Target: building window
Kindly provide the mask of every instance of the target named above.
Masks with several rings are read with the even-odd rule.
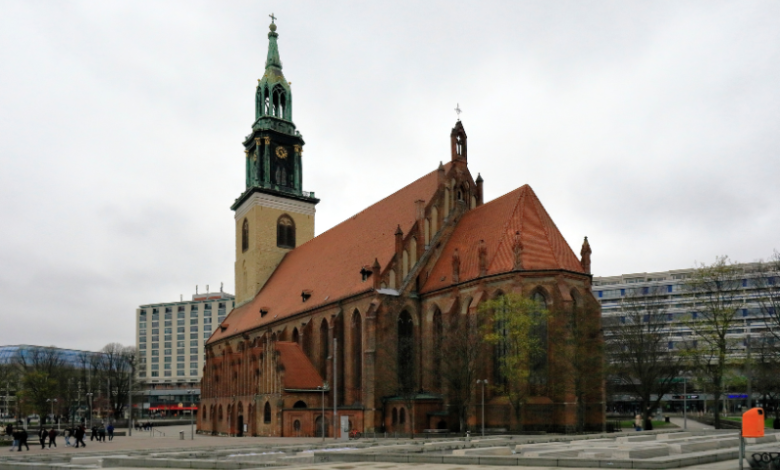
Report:
[[[284,248],[295,248],[295,228],[294,221],[288,215],[281,215],[277,222],[277,246]]]
[[[151,377],[159,377],[159,372],[155,371],[152,371],[151,373]]]
[[[414,359],[414,326],[411,316],[407,311],[403,311],[399,317],[398,324],[398,335],[397,360],[398,380],[401,386],[405,390],[412,390],[414,373],[413,369]]]
[[[165,335],[166,334],[171,334],[172,332],[172,328],[170,327],[166,328],[164,330]],[[156,331],[153,331],[153,335],[155,332]]]
[[[185,354],[185,350],[184,348],[181,348],[177,349],[177,354]]]
[[[266,402],[264,409],[264,423],[267,423],[265,424],[271,423],[271,407],[269,402]]]
[[[172,346],[172,342],[166,342],[165,344],[164,342],[164,347],[167,348],[171,348]]]
[[[204,318],[203,321],[204,325],[209,324],[213,323],[212,322],[212,318]]]
[[[187,330],[186,329],[185,327],[177,327],[177,333],[183,333]]]
[[[165,371],[164,374],[165,377],[170,377],[172,376],[172,372],[170,371]]]
[[[197,318],[193,318],[190,320],[190,324],[192,325],[196,325],[198,324],[198,320]]]
[[[191,333],[190,335],[190,339],[196,339],[198,338],[198,334],[196,333]],[[203,337],[208,338],[210,334],[211,333],[205,333],[207,334]]]
[[[180,326],[185,325],[185,320],[183,319],[179,319],[181,320],[177,320],[177,326]]]
[[[190,356],[190,362],[195,363],[197,363],[198,359],[198,356],[196,351],[196,354]]]
[[[185,371],[181,370],[177,371],[177,376],[185,376]]]
[[[244,252],[248,250],[249,244],[249,227],[248,220],[245,218],[242,225],[242,252]]]
[[[165,327],[171,327],[172,325],[172,321],[168,320],[169,321],[165,321],[164,324]]]
[[[196,332],[198,331],[198,327],[196,324],[195,326],[191,326],[190,329],[191,332]]]
[[[154,356],[159,356],[159,350],[155,349],[151,351],[151,355]]]
[[[171,355],[172,350],[170,349],[165,349],[164,351],[164,355],[168,356]]]
[[[152,364],[151,367],[152,370],[154,371],[159,370],[159,364]]]
[[[181,363],[177,364],[177,369],[185,369],[185,365],[184,363]]]
[[[151,360],[152,358],[152,363],[159,363],[159,357],[152,357]]]

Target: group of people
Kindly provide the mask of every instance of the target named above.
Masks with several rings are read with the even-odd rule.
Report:
[[[80,425],[64,430],[64,438],[67,447],[86,447],[84,440],[86,433],[86,429],[84,425]],[[9,424],[6,428],[5,431],[8,436],[12,436],[13,441],[10,451],[16,450],[21,452],[23,445],[29,452],[28,432],[23,428],[14,429],[13,425]],[[109,423],[108,426],[96,425],[91,428],[90,441],[105,442],[107,437],[109,441],[113,440],[115,427]],[[48,431],[45,427],[41,427],[37,433],[38,438],[42,449],[46,449],[47,438],[48,440],[48,448],[57,447],[56,438],[60,433],[52,427]],[[71,444],[71,438],[75,438],[75,443]]]
[[[135,430],[139,430],[148,431],[152,430],[153,426],[153,422],[146,422],[142,423],[138,422],[135,422],[134,426]]]

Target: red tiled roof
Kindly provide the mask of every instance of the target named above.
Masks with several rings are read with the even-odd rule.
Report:
[[[376,257],[384,270],[391,261],[395,252],[394,232],[399,224],[406,235],[416,221],[416,200],[430,201],[438,188],[438,176],[435,170],[288,253],[256,297],[251,301],[233,310],[225,321],[230,326],[223,331],[219,327],[207,342],[211,343],[321,305],[371,289],[373,284],[370,279],[364,282],[360,273],[362,266],[371,266]],[[306,302],[302,302],[301,293],[305,290],[311,290],[311,296]],[[262,319],[259,310],[268,306],[269,312]],[[451,162],[445,165],[445,171],[450,170]]]
[[[296,342],[285,342],[277,341],[275,345],[276,350],[280,352],[280,361],[285,371],[283,381],[283,386],[285,389],[306,390],[312,390],[319,386],[323,385],[323,380],[309,359]]]
[[[421,292],[428,292],[452,285],[452,253],[458,248],[460,258],[459,281],[463,282],[479,277],[479,262],[478,245],[480,240],[484,240],[487,248],[487,275],[509,272],[514,268],[514,246],[515,233],[519,231],[523,248],[522,261],[524,270],[557,269],[584,272],[578,259],[559,231],[530,186],[525,185],[464,214],[448,241]]]

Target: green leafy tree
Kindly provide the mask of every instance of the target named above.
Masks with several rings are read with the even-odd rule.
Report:
[[[530,393],[530,380],[533,374],[545,373],[538,369],[539,358],[546,355],[546,346],[539,329],[546,325],[549,313],[538,302],[518,294],[506,294],[481,304],[478,311],[482,319],[484,340],[494,347],[495,366],[499,371],[500,382],[493,385],[495,389],[507,397],[515,415],[515,424],[518,429],[522,429],[523,408]]]
[[[700,265],[685,284],[696,303],[696,317],[689,320],[689,326],[694,334],[686,345],[685,355],[704,388],[713,396],[714,427],[719,429],[721,425],[720,419],[722,398],[729,385],[728,374],[732,352],[739,348],[739,340],[728,337],[729,332],[740,324],[737,314],[742,305],[742,268],[723,255],[710,265]]]

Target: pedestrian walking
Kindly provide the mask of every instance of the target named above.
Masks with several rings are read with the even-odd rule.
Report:
[[[641,415],[637,414],[635,417],[635,430],[637,431],[641,431],[642,429],[642,419]]]
[[[107,441],[106,440],[106,430],[105,426],[101,424],[101,425],[98,430],[98,441],[103,442]]]
[[[111,441],[113,440],[114,434],[114,428],[113,424],[110,423],[107,428],[108,436],[108,440]]]
[[[19,438],[20,432],[18,431],[12,431],[11,435],[13,440],[12,445],[10,451],[14,451],[19,445]]]
[[[49,431],[48,435],[49,437],[49,446],[47,447],[51,448],[53,444],[56,449],[57,446],[56,441],[57,433],[53,426]]]
[[[38,432],[38,436],[42,449],[45,449],[45,444],[48,433],[44,427],[41,427]]]
[[[80,425],[80,426],[76,428],[75,434],[76,442],[75,448],[79,448],[80,443],[82,447],[86,447],[86,445],[83,439],[85,434],[85,429],[83,425]]]
[[[70,447],[71,446],[70,439],[71,435],[72,437],[72,429],[70,428],[66,428],[64,432],[64,437],[66,445],[66,447]]]
[[[97,425],[93,425],[91,429],[90,441],[96,440],[98,436],[97,435]]]
[[[28,438],[28,434],[26,430],[22,428],[19,432],[19,436],[18,451],[21,452],[22,445],[24,445],[27,449],[29,452]]]

